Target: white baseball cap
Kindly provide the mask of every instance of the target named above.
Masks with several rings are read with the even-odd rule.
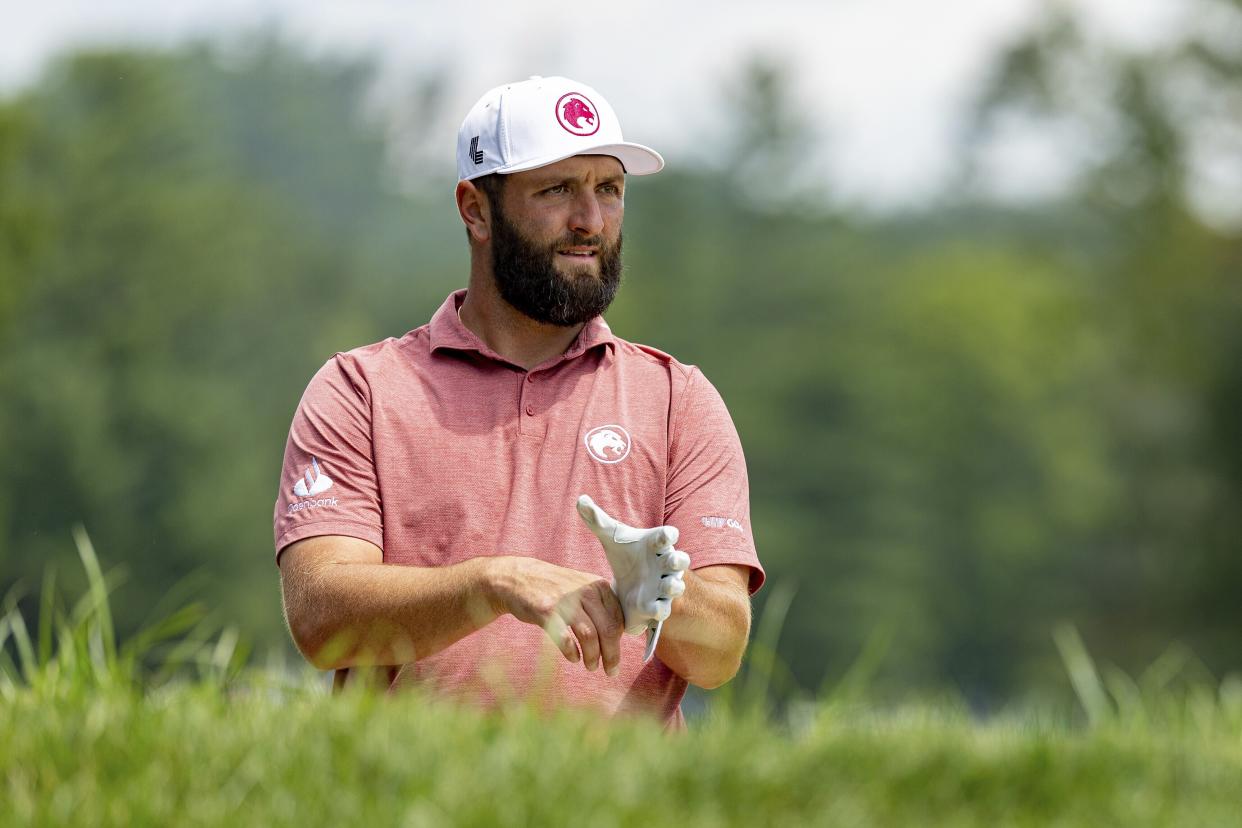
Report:
[[[630,176],[657,173],[665,165],[661,155],[649,147],[623,140],[620,125],[612,108],[600,94],[590,87],[567,78],[533,76],[528,80],[499,86],[485,93],[467,115],[460,128],[457,141],[457,161],[460,180],[469,180],[491,173],[508,174],[536,168],[579,154],[602,154],[616,157]]]

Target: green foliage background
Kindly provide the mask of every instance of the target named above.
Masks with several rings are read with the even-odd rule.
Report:
[[[963,177],[930,207],[879,217],[807,194],[791,158],[791,136],[803,129],[783,98],[780,69],[759,60],[735,81],[735,140],[725,165],[676,170],[632,183],[627,195],[627,282],[608,318],[615,331],[701,366],[729,403],[748,455],[755,535],[772,584],[797,588],[779,639],[778,693],[809,691],[840,678],[868,641],[885,641],[876,693],[952,688],[980,707],[1065,689],[1051,630],[1072,621],[1100,656],[1133,671],[1181,640],[1217,675],[1242,667],[1242,518],[1242,231],[1203,219],[1188,197],[1194,130],[1216,123],[1242,131],[1237,112],[1190,106],[1163,87],[1170,72],[1242,96],[1242,64],[1196,33],[1149,53],[1106,51],[1066,17],[1052,15],[1001,56],[962,145]],[[418,327],[467,275],[466,247],[450,201],[451,160],[398,186],[382,126],[361,113],[372,67],[311,59],[282,41],[259,35],[225,52],[202,42],[167,51],[93,50],[62,55],[34,85],[0,104],[0,587],[36,584],[47,565],[73,572],[70,525],[83,521],[106,559],[126,562],[128,599],[114,607],[119,629],[137,629],[172,589],[193,589],[261,646],[287,649],[269,523],[288,423],[305,382],[330,354]],[[988,197],[982,157],[989,135],[1013,116],[1083,124],[1095,154],[1063,198],[1017,204]],[[1237,2],[1200,3],[1240,14]]]

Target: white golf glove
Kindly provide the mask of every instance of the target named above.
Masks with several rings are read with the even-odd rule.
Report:
[[[670,614],[672,600],[685,592],[684,573],[690,563],[689,554],[674,548],[679,535],[676,527],[635,528],[619,522],[607,514],[588,495],[581,495],[577,502],[577,511],[602,544],[614,574],[613,588],[623,609],[625,632],[632,634],[648,633],[644,664],[653,656],[663,622]]]

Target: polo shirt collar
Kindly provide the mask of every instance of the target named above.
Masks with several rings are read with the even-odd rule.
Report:
[[[429,324],[430,348],[432,352],[441,349],[475,351],[487,357],[501,361],[507,361],[491,349],[472,331],[461,322],[458,312],[467,294],[467,289],[460,289],[450,294],[431,319]],[[615,351],[616,340],[603,316],[597,316],[587,322],[574,341],[560,359],[572,359],[597,346],[607,346]]]

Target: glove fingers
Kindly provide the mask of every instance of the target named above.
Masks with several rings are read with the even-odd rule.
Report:
[[[668,573],[677,572],[683,572],[689,568],[690,562],[689,555],[683,551],[674,549],[666,555],[663,561],[663,571]]]
[[[598,536],[603,537],[611,534],[612,529],[616,522],[605,512],[587,495],[583,494],[577,500],[576,507],[579,514],[589,528]]]
[[[660,582],[660,597],[671,599],[678,597],[684,593],[685,589],[685,585],[683,577],[679,574],[667,574],[662,576]]]
[[[653,550],[659,554],[672,548],[679,538],[679,531],[676,527],[670,526],[660,526],[652,533],[651,543]]]

